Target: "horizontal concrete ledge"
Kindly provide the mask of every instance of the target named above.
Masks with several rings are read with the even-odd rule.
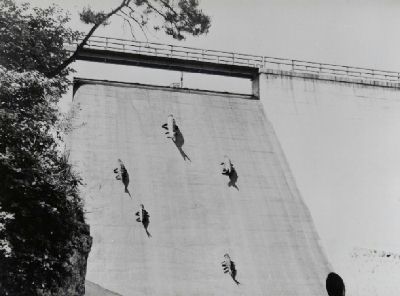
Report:
[[[318,80],[338,82],[345,83],[358,84],[362,85],[375,86],[389,88],[400,88],[400,83],[397,83],[385,81],[371,80],[363,78],[349,77],[344,77],[331,75],[304,73],[292,71],[288,71],[271,69],[264,69],[260,68],[259,74],[267,74],[281,76],[296,77],[300,78]]]
[[[258,100],[259,98],[249,94],[237,93],[216,91],[196,89],[184,88],[171,87],[167,86],[163,86],[148,84],[135,83],[114,81],[107,80],[91,79],[86,78],[74,77],[73,84],[73,95],[78,90],[80,86],[87,84],[98,84],[111,86],[126,87],[131,87],[147,89],[155,90],[157,89],[165,91],[169,91],[185,93],[192,94],[208,94],[221,96],[225,97],[228,96],[251,100]]]
[[[219,63],[213,63],[201,61],[172,58],[139,54],[128,53],[116,51],[93,49],[84,48],[78,55],[76,59],[80,60],[116,64],[137,66],[160,69],[180,71],[195,73],[199,73],[215,75],[219,75],[235,77],[253,79],[258,75],[258,69],[259,68]]]

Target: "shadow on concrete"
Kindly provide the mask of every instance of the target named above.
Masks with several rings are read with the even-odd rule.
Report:
[[[94,283],[87,280],[85,282],[85,296],[123,296],[120,294],[118,294],[102,287],[99,285]]]
[[[238,175],[235,168],[232,167],[232,169],[230,173],[228,174],[229,180],[228,185],[229,187],[233,187],[237,189],[238,190],[239,190],[238,186],[236,184],[238,179]]]
[[[184,160],[186,161],[186,159],[190,161],[191,163],[191,159],[188,156],[183,150],[182,148],[184,144],[184,137],[180,130],[178,126],[176,126],[176,128],[175,133],[176,131],[175,137],[175,141],[173,140],[176,146]]]
[[[345,286],[343,281],[341,277],[337,274],[333,272],[332,272],[328,274],[326,281],[326,289],[327,291],[329,296],[345,296]]]
[[[238,285],[240,284],[240,282],[236,280],[237,272],[235,264],[232,260],[231,262],[231,276],[235,283]]]
[[[128,189],[127,190],[127,186],[125,186],[125,193],[127,193],[132,199],[132,197]]]

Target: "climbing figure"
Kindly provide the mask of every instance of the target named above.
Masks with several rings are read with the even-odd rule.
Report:
[[[148,237],[151,237],[151,235],[148,231],[148,227],[150,222],[149,220],[149,216],[150,217],[148,213],[145,209],[143,204],[140,205],[140,210],[134,214],[139,217],[135,220],[138,222],[141,222],[143,225],[145,230]]]
[[[224,161],[221,163],[222,167],[222,174],[224,175],[228,175],[228,177],[231,173],[233,169],[232,163],[231,162],[229,158],[225,155],[224,157]]]
[[[176,133],[178,129],[178,127],[176,124],[176,122],[172,114],[169,114],[167,118],[167,123],[163,124],[162,127],[163,128],[167,130],[166,135],[167,133],[167,138],[171,138],[175,143],[176,137]]]
[[[127,170],[121,159],[118,159],[119,167],[118,167],[114,169],[114,173],[116,174],[116,178],[117,180],[121,180],[124,185],[125,189],[125,193],[128,193],[131,198],[131,195],[128,189],[129,181],[129,175]]]
[[[222,169],[222,173],[223,175],[227,175],[229,178],[228,186],[231,187],[231,186],[239,190],[238,186],[236,184],[238,177],[238,175],[230,159],[225,155],[224,157],[224,161],[221,163]]]
[[[166,129],[167,138],[171,138],[174,144],[175,144],[181,155],[185,161],[187,160],[191,161],[188,155],[183,151],[184,139],[183,135],[176,123],[175,119],[174,119],[172,114],[170,114],[167,119],[167,123],[163,124],[162,128]]]
[[[235,267],[235,263],[232,261],[231,260],[229,254],[225,254],[224,256],[225,260],[221,263],[222,267],[223,267],[224,273],[229,273],[232,278],[237,285],[238,285],[241,283],[237,281],[236,278],[237,271]]]
[[[225,260],[221,263],[224,271],[224,273],[229,273],[229,274],[237,285],[241,284],[236,279],[237,270],[236,269],[235,264],[230,258],[229,254],[225,254],[224,256]]]

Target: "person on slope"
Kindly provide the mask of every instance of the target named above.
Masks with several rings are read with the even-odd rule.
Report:
[[[162,127],[163,128],[167,130],[166,135],[167,133],[167,138],[171,138],[175,143],[176,139],[176,133],[178,129],[178,127],[176,124],[176,122],[172,114],[169,114],[167,118],[167,123],[163,124]]]
[[[140,207],[139,211],[134,214],[139,217],[135,220],[138,222],[141,222],[143,225],[145,230],[148,237],[151,237],[151,235],[148,230],[148,227],[150,222],[149,218],[150,216],[146,210],[145,209],[143,204],[141,204]]]
[[[129,174],[124,164],[121,159],[118,159],[118,167],[114,169],[114,173],[116,174],[116,178],[117,180],[121,180],[125,188],[125,193],[128,193],[131,198],[131,195],[128,189],[129,181]]]
[[[221,161],[222,169],[222,174],[230,176],[233,170],[233,166],[229,158],[225,155],[224,157],[224,161],[222,163]]]
[[[237,270],[236,269],[235,264],[230,258],[229,254],[226,253],[224,256],[225,259],[221,264],[223,268],[224,273],[229,273],[232,278],[237,285],[241,284],[236,279]]]

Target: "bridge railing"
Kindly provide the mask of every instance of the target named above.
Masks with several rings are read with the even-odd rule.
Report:
[[[289,71],[301,74],[311,74],[324,75],[336,77],[356,78],[365,80],[400,83],[400,72],[379,70],[367,68],[346,66],[323,63],[318,63],[292,59],[279,58],[238,53],[197,48],[156,43],[97,36],[92,36],[85,46],[86,48],[144,55],[151,56],[164,57],[187,60],[250,67]]]

